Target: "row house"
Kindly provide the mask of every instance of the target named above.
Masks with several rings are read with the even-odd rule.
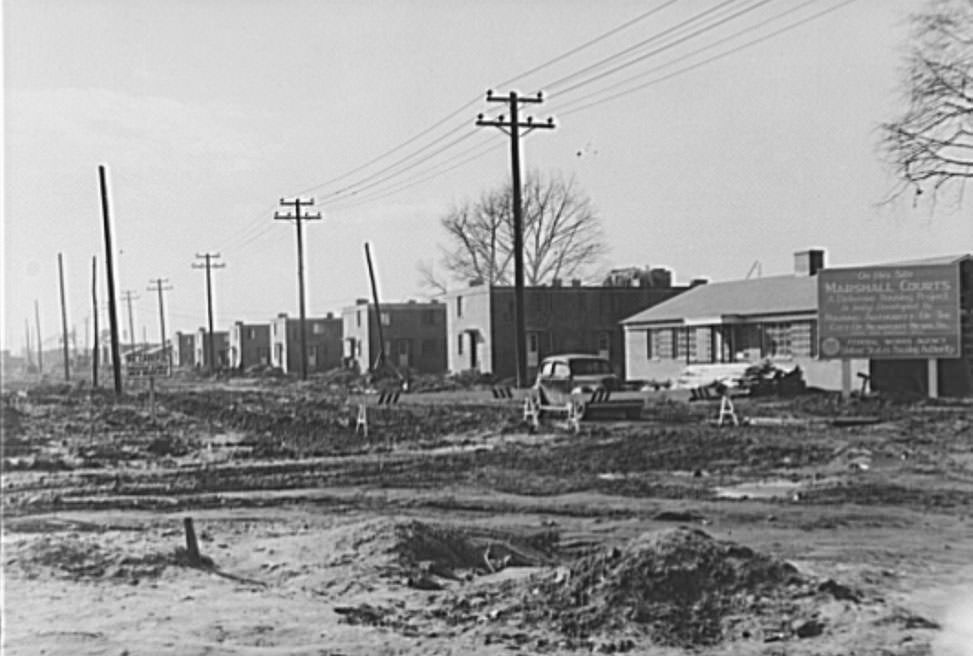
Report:
[[[236,321],[229,331],[229,353],[230,367],[236,369],[244,369],[254,366],[269,366],[271,362],[271,342],[270,338],[271,328],[269,323],[249,323],[241,321]]]
[[[446,323],[446,306],[436,301],[431,302],[381,303],[380,312],[366,299],[359,299],[354,306],[343,308],[341,317],[344,342],[344,361],[346,366],[355,367],[360,371],[368,371],[376,364],[381,348],[379,333],[384,343],[384,350],[388,363],[401,370],[409,370],[421,373],[444,373],[447,369]]]
[[[210,353],[211,345],[210,334],[206,329],[201,327],[196,331],[194,342],[194,367],[202,369],[209,369],[211,365],[211,357],[213,357],[212,364],[214,369],[223,369],[229,367],[229,331],[213,331],[212,336],[212,347],[214,354]]]
[[[324,317],[306,318],[307,368],[309,373],[325,371],[342,366],[342,320],[329,313]],[[290,318],[286,313],[282,313],[270,323],[270,364],[287,373],[301,373],[301,335],[299,318]]]
[[[528,379],[533,377],[541,360],[549,354],[576,352],[597,354],[609,360],[619,374],[624,367],[624,346],[619,320],[685,292],[690,286],[673,286],[670,279],[655,275],[667,284],[656,286],[626,274],[619,276],[624,283],[615,287],[607,280],[608,286],[584,286],[576,280],[569,286],[562,286],[558,280],[550,286],[525,287],[526,357]],[[455,372],[471,370],[492,374],[500,380],[516,376],[515,354],[514,287],[472,283],[468,288],[448,292],[445,296],[448,325],[447,345],[449,370]]]

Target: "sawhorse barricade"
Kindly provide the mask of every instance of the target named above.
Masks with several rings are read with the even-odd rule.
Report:
[[[368,438],[368,412],[367,410],[368,404],[364,399],[358,403],[358,410],[355,428],[355,435],[361,430],[364,437]],[[384,406],[388,407],[397,404],[401,393],[395,390],[394,392],[383,392],[378,395],[376,401],[376,406]]]
[[[542,413],[561,415],[565,416],[569,429],[574,433],[580,432],[580,421],[584,414],[584,402],[572,398],[563,405],[548,405],[542,404],[539,398],[529,394],[525,399],[524,408],[524,420],[532,431],[539,430]]]
[[[496,386],[491,388],[492,394],[494,399],[513,399],[513,394],[512,389],[508,386]]]

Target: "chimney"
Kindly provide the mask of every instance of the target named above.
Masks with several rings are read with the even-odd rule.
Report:
[[[798,251],[794,253],[794,274],[797,276],[809,277],[814,275],[825,266],[825,251],[821,249],[811,249],[803,251]]]
[[[558,287],[556,288],[562,287],[562,279],[560,278],[553,278],[551,283],[551,287]]]
[[[334,316],[333,312],[327,312],[326,314],[326,318],[329,319],[333,319],[334,317]]]
[[[282,319],[286,319],[288,315],[287,314],[286,312],[282,312],[277,315],[277,317]]]
[[[473,287],[483,285],[484,283],[483,279],[481,278],[475,278],[469,280],[469,287]]]
[[[368,303],[368,299],[364,298],[356,298],[355,304],[358,305],[367,305]]]
[[[581,287],[582,285],[582,280],[578,278],[571,279],[571,283],[572,287]]]
[[[693,278],[690,283],[690,289],[698,286],[704,285],[708,283],[708,278],[699,277],[697,278]]]

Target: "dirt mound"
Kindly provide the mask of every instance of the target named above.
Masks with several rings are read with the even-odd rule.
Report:
[[[552,562],[551,555],[558,542],[558,535],[551,531],[503,531],[429,524],[417,520],[395,525],[395,542],[390,550],[398,566],[409,573],[423,572],[450,579],[468,578],[472,575],[490,573],[512,566],[529,566],[546,565]]]
[[[793,566],[732,542],[717,540],[698,529],[677,528],[646,533],[625,546],[582,558],[567,568],[561,568],[541,582],[523,604],[525,620],[554,620],[561,632],[571,638],[581,638],[597,634],[646,635],[655,643],[676,646],[714,645],[724,637],[724,620],[731,616],[754,611],[769,600],[786,596],[804,581]]]
[[[133,554],[107,550],[96,543],[72,536],[44,536],[15,549],[9,549],[5,566],[16,565],[31,577],[39,576],[44,570],[53,570],[56,575],[75,580],[111,580],[121,583],[137,583],[139,579],[156,578],[169,566],[179,564],[186,558],[177,552]]]

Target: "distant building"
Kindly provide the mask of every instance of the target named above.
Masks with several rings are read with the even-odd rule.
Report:
[[[342,366],[342,322],[340,318],[335,318],[331,312],[324,317],[306,318],[307,368],[309,373],[325,371]],[[301,374],[301,339],[299,318],[290,318],[283,312],[271,322],[270,330],[271,352],[271,365],[291,374]]]
[[[271,359],[270,323],[246,323],[238,321],[230,328],[229,339],[230,366],[235,369],[244,369],[257,365],[270,366]]]
[[[196,349],[195,344],[196,334],[177,331],[174,339],[172,343],[174,351],[173,356],[173,366],[179,368],[190,368],[195,366],[196,362]]]
[[[210,369],[210,344],[208,331],[201,327],[196,333],[194,343],[195,348],[194,367],[202,369]],[[218,370],[229,367],[229,336],[228,331],[214,331],[212,335],[213,347],[215,354],[214,368]]]
[[[359,299],[356,305],[342,309],[345,365],[356,364],[360,371],[367,371],[375,365],[381,349],[379,341],[379,321],[384,342],[387,361],[398,369],[411,370],[422,373],[444,373],[447,367],[446,338],[446,306],[438,302],[380,303],[381,317],[376,311],[375,306],[364,299]]]
[[[609,359],[620,374],[625,363],[622,335],[618,322],[625,317],[674,297],[688,289],[684,286],[584,286],[577,279],[569,286],[561,286],[559,281],[548,287],[529,287],[525,288],[526,350],[527,375],[532,378],[541,359],[555,353],[578,352],[597,354]],[[448,342],[448,369],[453,372],[475,370],[504,379],[516,376],[514,306],[514,287],[475,284],[446,294]]]

